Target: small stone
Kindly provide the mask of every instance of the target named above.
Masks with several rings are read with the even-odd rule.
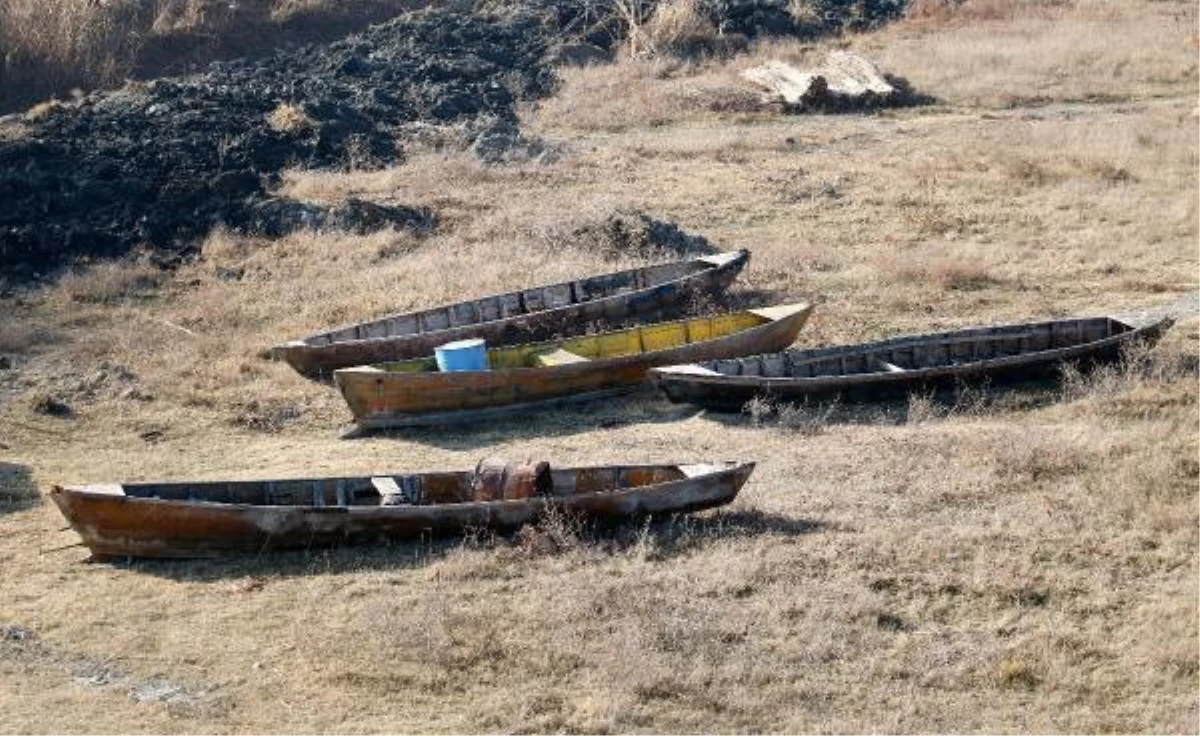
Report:
[[[162,440],[165,436],[165,432],[160,429],[153,428],[144,430],[138,433],[139,438],[149,444],[155,444]]]
[[[154,400],[154,396],[144,392],[136,386],[124,390],[118,395],[122,400],[133,401],[148,402]]]
[[[0,631],[0,639],[7,641],[23,641],[35,638],[37,636],[32,631],[22,626],[14,624],[10,624],[3,627]]]
[[[31,408],[34,412],[45,415],[63,418],[72,416],[74,412],[70,406],[64,402],[52,396],[45,394],[39,394],[34,396],[31,402]]]

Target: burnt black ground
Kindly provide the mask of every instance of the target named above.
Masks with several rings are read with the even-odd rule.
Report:
[[[405,16],[337,43],[306,47],[253,62],[218,63],[202,74],[129,86],[115,92],[92,94],[74,104],[54,108],[30,124],[27,136],[0,142],[0,279],[19,280],[52,270],[78,256],[118,256],[144,243],[160,254],[186,255],[215,224],[274,236],[300,226],[332,226],[362,230],[389,225],[427,229],[434,222],[431,212],[351,202],[333,211],[269,197],[268,191],[284,167],[371,167],[402,160],[403,148],[393,135],[396,127],[406,122],[471,123],[483,133],[489,126],[514,127],[516,99],[549,93],[555,77],[544,57],[550,30],[539,15],[513,13],[494,15],[434,10]],[[299,108],[310,121],[289,130],[272,129],[267,117],[282,103]]]

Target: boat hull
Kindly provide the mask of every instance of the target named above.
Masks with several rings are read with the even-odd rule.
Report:
[[[799,305],[785,315],[758,326],[718,338],[683,344],[673,348],[540,368],[514,368],[455,373],[423,372],[388,372],[367,367],[336,371],[335,378],[360,430],[465,423],[506,416],[557,404],[580,402],[631,390],[646,383],[648,371],[655,366],[780,350],[793,343],[812,309],[807,305]]]
[[[666,318],[680,313],[698,296],[719,294],[726,290],[749,261],[749,251],[743,250],[697,260],[712,263],[707,268],[649,287],[507,317],[476,321],[471,317],[481,311],[459,308],[516,295],[489,297],[442,308],[447,320],[462,318],[467,323],[403,335],[387,336],[374,334],[385,330],[387,322],[407,319],[417,325],[414,315],[399,315],[335,331],[338,337],[327,344],[316,344],[313,338],[293,341],[273,348],[271,353],[311,379],[327,380],[335,369],[432,355],[437,346],[462,339],[482,337],[491,347],[524,343],[580,334],[591,324],[598,322],[619,323],[629,319],[646,320]],[[564,289],[570,294],[569,284],[540,287],[547,290]],[[346,333],[363,335],[359,337],[342,337]]]
[[[643,516],[683,513],[724,505],[733,500],[753,470],[754,463],[725,463],[709,472],[650,485],[606,491],[499,501],[397,506],[323,506],[230,504],[88,492],[85,488],[56,488],[49,494],[84,543],[96,557],[190,558],[420,539],[457,534],[469,529],[511,530],[536,521],[552,507],[595,522],[612,523]]]
[[[881,370],[843,375],[800,377],[769,377],[762,375],[727,375],[705,371],[705,366],[671,366],[651,371],[652,381],[671,402],[693,404],[715,411],[740,412],[749,401],[757,398],[780,403],[800,403],[813,400],[868,401],[902,397],[914,391],[935,391],[972,383],[1007,385],[1057,379],[1064,364],[1071,363],[1085,370],[1096,365],[1118,361],[1125,347],[1137,341],[1153,342],[1172,324],[1167,320],[1146,326],[1128,329],[1109,336],[1079,344],[944,365],[932,365],[899,370]],[[986,337],[990,331],[1046,328],[1053,322],[958,331],[923,337],[900,338],[861,345],[789,353],[786,359],[793,364],[817,360],[841,360],[848,363],[909,345],[909,351],[925,341],[953,340],[956,335]],[[744,359],[762,364],[782,356],[765,355]],[[1077,320],[1098,325],[1102,320]]]

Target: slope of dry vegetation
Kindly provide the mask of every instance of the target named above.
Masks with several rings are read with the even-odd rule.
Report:
[[[0,301],[0,452],[0,731],[1063,731],[1198,732],[1197,310],[1194,296],[1165,340],[1149,354],[1050,391],[964,396],[952,407],[918,396],[902,407],[802,407],[779,417],[711,417],[646,396],[506,424],[338,442],[334,430],[349,417],[332,389],[303,381],[261,352],[272,343],[328,324],[656,259],[639,252],[608,260],[570,237],[575,225],[640,209],[755,256],[736,293],[741,301],[822,298],[802,346],[962,325],[1084,313],[1141,311],[1195,293],[1198,256],[1195,7],[1176,2],[980,3],[935,7],[885,32],[847,39],[943,102],[880,116],[782,118],[718,103],[740,97],[736,71],[768,54],[802,58],[823,49],[777,44],[725,63],[617,65],[569,71],[560,94],[524,115],[530,129],[561,147],[553,161],[486,167],[470,155],[431,151],[384,172],[288,174],[287,195],[326,203],[354,196],[434,207],[443,217],[435,234],[295,234],[269,244],[215,232],[194,263],[168,275],[136,261],[96,266]],[[559,518],[513,539],[474,539],[206,562],[91,565],[35,486],[78,480],[250,477],[470,466],[484,453],[579,463],[746,457],[760,466],[733,508],[598,536]],[[625,95],[604,103],[596,92],[617,86]]]

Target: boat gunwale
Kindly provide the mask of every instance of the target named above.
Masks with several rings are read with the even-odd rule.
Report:
[[[636,352],[610,357],[557,365],[508,367],[482,370],[445,372],[434,370],[410,371],[387,370],[381,366],[432,360],[427,357],[341,368],[334,371],[335,382],[344,377],[362,380],[381,380],[384,376],[391,380],[453,376],[461,380],[473,376],[529,375],[532,371],[553,372],[558,375],[569,375],[573,373],[587,373],[595,370],[644,359],[649,356],[681,349],[696,345],[710,344],[729,339],[751,336],[758,332],[767,330],[793,319],[806,317],[815,307],[811,302],[797,302],[791,304],[775,306],[768,309],[793,308],[781,316],[760,316],[764,319],[762,323],[719,336],[680,344],[658,350]],[[683,319],[658,322],[589,335],[493,348],[488,351],[523,351],[536,352],[540,347],[551,348],[572,340],[631,332],[654,327],[686,323],[707,317],[692,317]],[[754,313],[756,309],[743,309],[709,316],[712,318]]]
[[[497,324],[541,315],[562,310],[581,309],[585,306],[604,305],[636,295],[695,280],[704,276],[730,269],[741,270],[749,262],[750,249],[742,248],[736,250],[672,261],[582,277],[573,280],[534,286],[505,292],[488,294],[463,300],[405,312],[396,312],[368,320],[346,323],[333,328],[281,343],[272,348],[272,352],[311,350],[317,351],[343,345],[368,345],[420,337],[431,339],[438,334],[473,329],[482,330]],[[336,340],[316,345],[311,341],[321,337],[360,326],[375,324],[393,319],[446,310],[460,305],[488,299],[520,294],[533,289],[546,289],[571,285],[580,281],[637,272],[684,263],[703,262],[707,258],[717,258],[723,256],[730,256],[725,262],[711,263],[697,271],[654,285],[608,295],[600,298],[482,321],[407,334]]]
[[[873,350],[903,348],[910,344],[937,343],[937,339],[979,330],[981,338],[986,336],[986,330],[1007,327],[1035,327],[1060,323],[1110,320],[1131,329],[1100,339],[1061,347],[1044,349],[959,363],[951,363],[915,368],[905,368],[899,372],[884,370],[816,376],[708,375],[680,369],[703,368],[717,361],[705,361],[652,368],[649,373],[656,384],[669,383],[720,386],[817,386],[838,384],[901,383],[919,380],[930,376],[972,372],[990,368],[1000,368],[1041,361],[1063,359],[1073,354],[1103,350],[1115,344],[1133,339],[1145,334],[1169,328],[1175,321],[1167,317],[1139,327],[1115,317],[1105,316],[1042,321],[1034,323],[1019,323],[901,336],[865,343],[817,348],[805,352],[829,350],[829,354],[809,357],[814,360],[836,357],[840,354],[857,355]],[[787,355],[791,350],[742,357],[747,359]],[[997,339],[1010,339],[1000,334]]]
[[[530,503],[552,503],[591,498],[601,495],[619,497],[659,490],[669,486],[718,478],[744,471],[748,474],[754,470],[757,461],[734,460],[703,463],[683,463],[632,465],[603,465],[560,468],[554,472],[589,470],[670,469],[678,470],[687,465],[707,465],[715,469],[711,472],[643,485],[559,496],[555,495],[533,496],[525,498],[386,506],[378,505],[338,505],[229,503],[196,499],[166,499],[86,490],[91,486],[101,485],[52,485],[50,498],[80,496],[93,500],[106,500],[121,504],[131,503],[212,509],[226,509],[230,511],[266,511],[331,513],[399,515],[416,510],[443,510],[448,511],[514,507]],[[159,483],[138,481],[127,485],[196,486],[246,482],[250,483],[358,480],[374,476],[332,476],[320,478],[267,479],[243,481],[171,481]],[[412,473],[408,475],[436,474],[439,470],[426,473]],[[469,475],[472,471],[448,471]]]

